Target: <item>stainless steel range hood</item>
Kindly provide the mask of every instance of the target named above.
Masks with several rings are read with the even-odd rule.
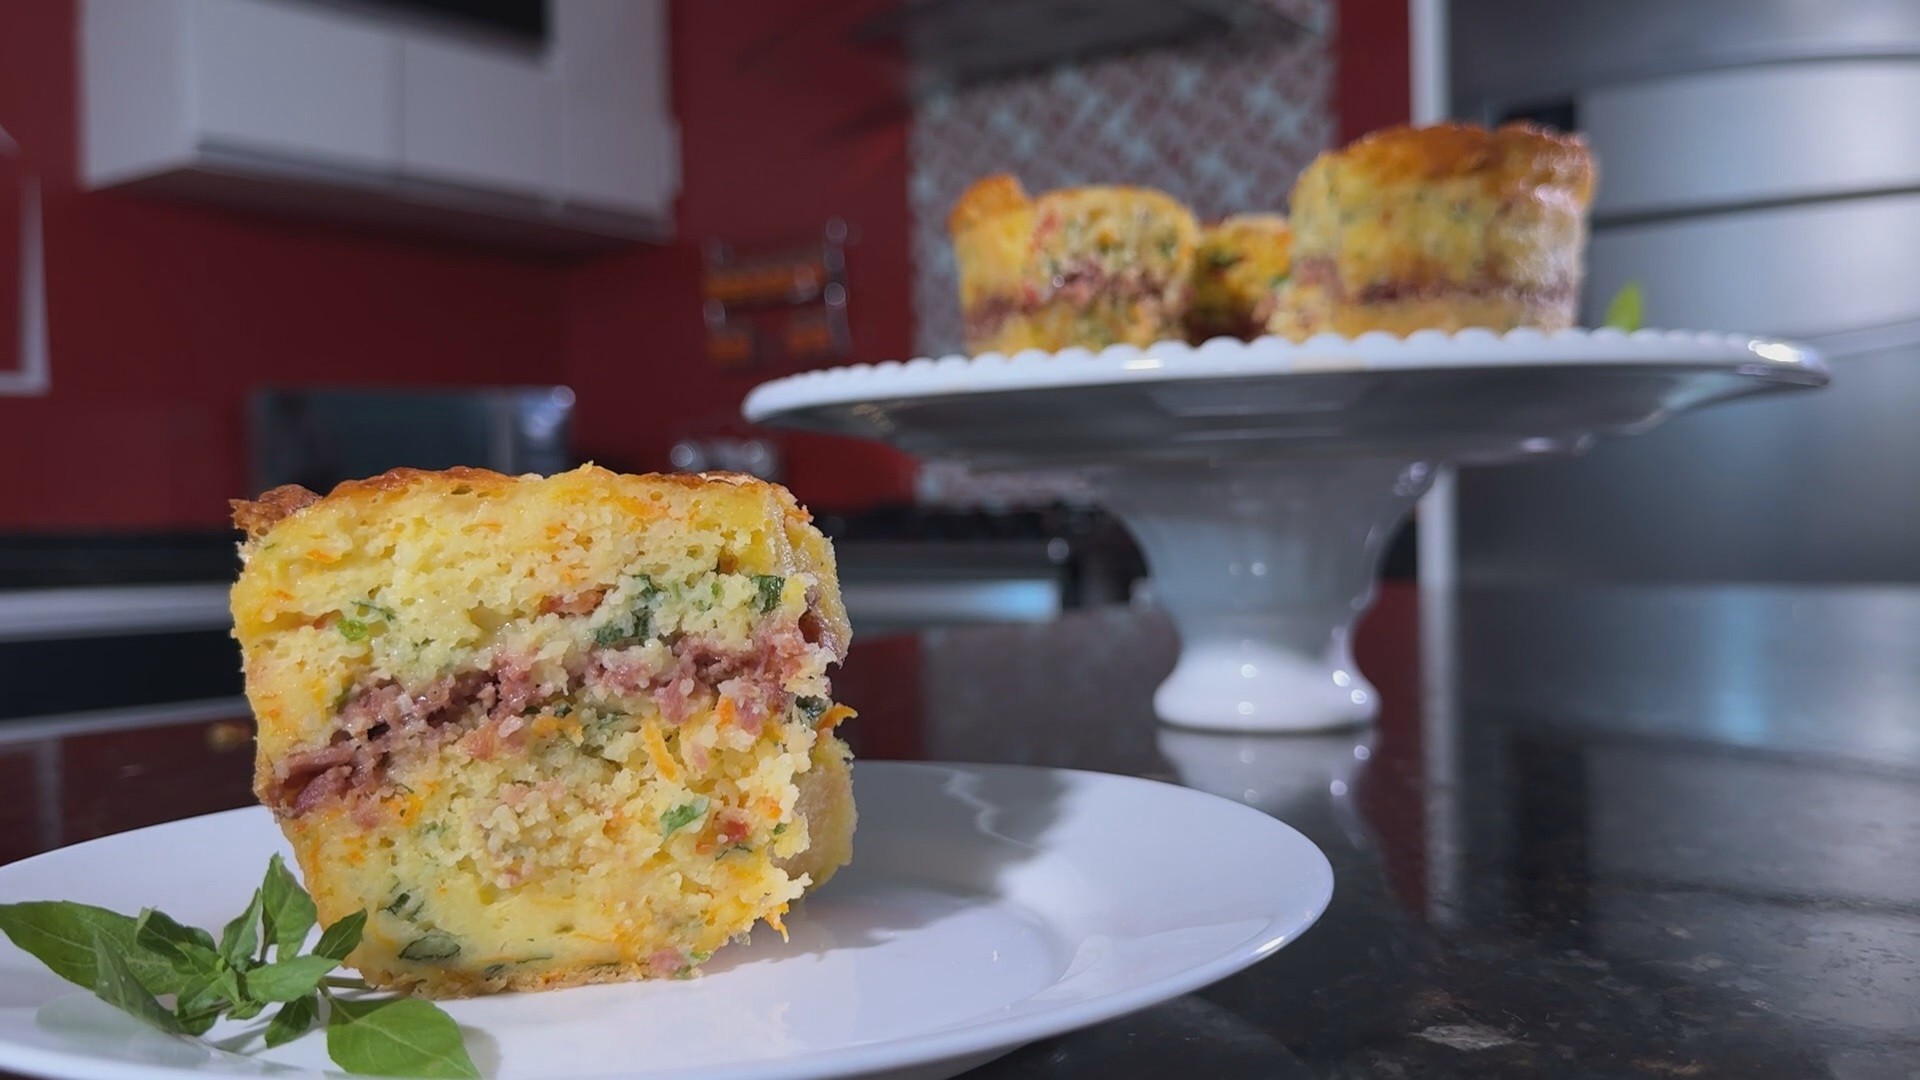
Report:
[[[921,89],[964,86],[1048,68],[1058,64],[1211,36],[1316,33],[1321,29],[1295,14],[1284,0],[906,0],[895,10],[862,24],[853,33],[857,40],[902,42],[912,57]]]

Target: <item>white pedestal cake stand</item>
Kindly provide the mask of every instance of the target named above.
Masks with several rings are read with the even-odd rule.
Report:
[[[747,397],[743,410],[751,421],[880,440],[915,455],[951,458],[987,470],[1083,469],[1142,545],[1159,599],[1179,629],[1183,653],[1154,700],[1163,719],[1191,727],[1262,731],[1312,730],[1366,721],[1376,711],[1375,692],[1355,668],[1349,648],[1350,628],[1369,603],[1380,547],[1443,463],[1496,461],[1583,450],[1598,436],[1637,433],[1689,408],[1767,391],[1822,386],[1828,379],[1820,357],[1799,345],[1732,335],[1652,331],[1468,332],[1321,337],[1297,344],[1275,339],[1038,352],[864,365],[805,373],[763,384]]]

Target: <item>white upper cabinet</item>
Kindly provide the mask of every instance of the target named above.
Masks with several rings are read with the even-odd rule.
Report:
[[[487,51],[415,35],[401,43],[401,167],[404,172],[466,184],[531,194],[564,197],[560,153],[559,86],[541,59],[503,49]]]
[[[555,52],[565,69],[560,77],[564,182],[573,198],[611,210],[642,211],[648,192],[678,192],[678,131],[671,118],[666,50],[666,11],[662,3],[631,3],[626,0],[568,0],[556,9]],[[659,63],[636,62],[636,57],[662,57]]]
[[[588,247],[666,235],[678,186],[678,133],[669,109],[665,0],[549,0],[546,41],[510,40],[426,21],[390,18],[371,8],[288,0],[84,0],[81,25],[84,176],[92,187],[136,186],[207,199],[428,227],[520,245]]]
[[[391,170],[399,160],[401,132],[393,120],[402,101],[400,42],[364,20],[333,9],[253,0],[195,0],[183,8],[188,20],[186,119],[201,141],[237,152],[255,151],[339,166]],[[127,7],[126,0],[108,0],[108,7]]]

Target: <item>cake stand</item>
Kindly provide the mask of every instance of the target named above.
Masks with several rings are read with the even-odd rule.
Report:
[[[1155,694],[1156,711],[1168,722],[1192,727],[1250,731],[1314,730],[1367,721],[1376,709],[1375,692],[1353,665],[1350,628],[1369,603],[1381,546],[1443,464],[1503,461],[1584,450],[1598,437],[1642,432],[1685,410],[1757,393],[1825,385],[1826,368],[1815,352],[1794,344],[1735,335],[1666,331],[1466,332],[1344,338],[1217,340],[1195,347],[1178,343],[891,362],[810,372],[764,383],[749,394],[742,409],[753,422],[880,440],[914,455],[957,459],[978,470],[1081,470],[1142,545],[1158,600],[1176,624],[1183,646],[1176,668]]]

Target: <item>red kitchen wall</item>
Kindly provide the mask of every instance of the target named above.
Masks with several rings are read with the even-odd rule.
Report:
[[[566,269],[370,237],[363,234],[77,188],[76,13],[73,0],[8,0],[0,5],[0,125],[21,145],[26,165],[43,183],[53,392],[44,398],[0,398],[0,530],[211,527],[225,522],[227,498],[246,493],[244,402],[249,388],[275,381],[446,383],[552,382],[561,377]]]
[[[735,373],[714,367],[705,357],[700,288],[701,243],[714,239],[747,248],[808,240],[834,215],[846,220],[859,237],[846,256],[853,361],[874,362],[911,356],[912,318],[906,147],[908,118],[898,60],[883,49],[849,44],[847,34],[865,15],[890,7],[888,0],[797,4],[787,0],[676,0],[670,8],[674,110],[682,131],[683,182],[676,243],[605,258],[577,272],[569,287],[567,377],[578,393],[578,433],[582,451],[613,465],[659,467],[676,438],[740,430],[738,402],[756,382],[794,369],[779,364]],[[803,501],[817,508],[848,508],[910,497],[913,472],[909,461],[878,447],[818,437],[776,435],[786,455],[788,482]]]
[[[1373,130],[1407,122],[1410,116],[1411,94],[1410,45],[1407,0],[1339,0],[1336,56],[1335,99],[1340,143],[1344,143]]]

